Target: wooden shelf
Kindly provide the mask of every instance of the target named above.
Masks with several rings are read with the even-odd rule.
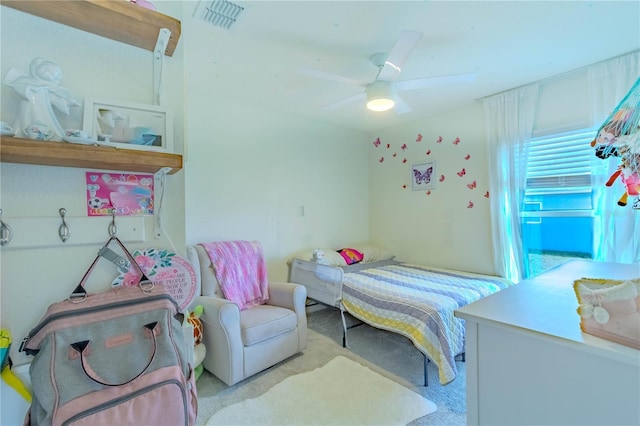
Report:
[[[131,45],[154,52],[160,29],[166,28],[172,32],[165,51],[166,56],[172,56],[177,46],[181,33],[181,22],[176,19],[122,0],[67,0],[63,1],[43,0],[1,0],[0,4],[43,18]]]
[[[17,163],[35,165],[44,165],[92,169],[132,171],[146,173],[154,173],[166,167],[171,169],[167,174],[173,174],[182,169],[182,156],[178,154],[141,150],[124,149],[113,147],[73,144],[64,142],[38,141],[12,137],[1,137],[0,142],[0,161],[10,163]]]

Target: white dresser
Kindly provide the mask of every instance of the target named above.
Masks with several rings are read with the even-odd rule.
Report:
[[[457,310],[455,315],[466,320],[467,418],[468,425],[600,425],[640,425],[640,351],[606,340],[582,333],[579,326],[580,318],[576,311],[578,304],[573,288],[573,281],[582,277],[593,278],[624,279],[640,277],[640,265],[606,263],[576,260],[568,262],[545,273]]]

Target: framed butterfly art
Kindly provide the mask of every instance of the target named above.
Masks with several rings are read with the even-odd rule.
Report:
[[[411,166],[411,189],[415,190],[434,189],[437,178],[435,164],[435,162],[426,162],[428,163],[415,164]]]

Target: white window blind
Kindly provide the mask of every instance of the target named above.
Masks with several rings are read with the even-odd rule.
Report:
[[[591,186],[591,176],[595,152],[594,148],[590,146],[590,142],[594,139],[595,131],[591,129],[585,129],[578,131],[567,132],[549,136],[533,138],[527,144],[527,190],[565,190],[571,188],[583,188]]]

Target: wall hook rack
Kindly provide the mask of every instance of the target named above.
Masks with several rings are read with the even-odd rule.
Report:
[[[58,233],[60,238],[63,243],[67,241],[70,237],[70,228],[68,224],[67,224],[65,220],[66,210],[65,208],[61,208],[60,207],[59,212],[62,222],[60,226],[59,225]]]
[[[4,246],[8,244],[12,239],[13,237],[13,231],[11,227],[3,222],[2,219],[2,209],[0,209],[0,246]]]

